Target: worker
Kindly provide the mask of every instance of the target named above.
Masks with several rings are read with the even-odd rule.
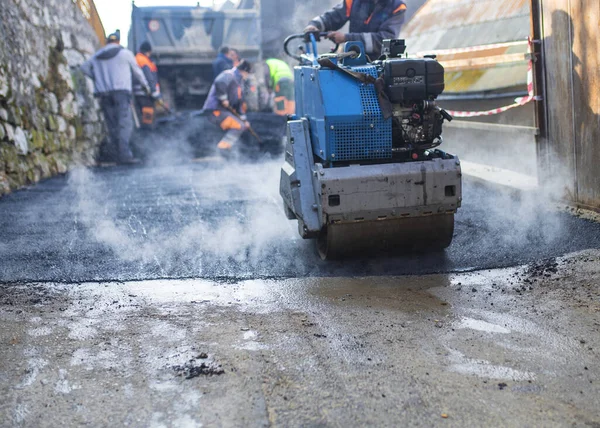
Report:
[[[120,32],[118,30],[107,37],[107,45],[99,50],[81,66],[82,72],[94,81],[94,95],[99,98],[100,103],[108,130],[109,149],[112,153],[116,150],[118,162],[122,164],[131,164],[140,162],[133,157],[130,145],[130,140],[133,129],[133,123],[131,114],[132,82],[132,75],[141,85],[145,92],[150,93],[150,89],[144,74],[138,65],[132,52],[120,46]]]
[[[245,116],[247,108],[243,98],[243,81],[248,78],[252,70],[251,64],[242,58],[237,67],[230,70],[226,70],[219,74],[212,85],[208,96],[204,106],[204,110],[210,113],[208,117],[210,122],[219,126],[226,132],[216,147],[223,152],[230,151],[238,142],[244,131],[251,127]]]
[[[156,65],[150,58],[152,52],[152,48],[149,42],[145,41],[140,46],[139,51],[135,57],[137,64],[142,70],[150,88],[151,94],[146,93],[141,85],[138,81],[134,86],[134,90],[136,110],[140,119],[140,126],[143,128],[152,128],[154,124],[155,114],[155,101],[161,99],[160,87],[158,77],[158,70]]]
[[[213,68],[213,79],[216,79],[223,71],[231,69],[238,65],[240,59],[238,51],[226,46],[222,46],[217,57],[213,62],[212,66]]]
[[[349,41],[362,41],[368,56],[374,61],[381,55],[382,41],[386,39],[393,39],[397,37],[404,20],[404,15],[407,8],[404,2],[400,0],[344,0],[330,10],[310,21],[304,32],[329,32],[326,37],[338,44]],[[349,20],[349,33],[339,31]]]
[[[269,93],[274,95],[273,102],[274,106],[273,110],[276,114],[284,116],[294,114],[295,112],[294,89],[294,78],[292,70],[286,62],[275,58],[270,58],[265,61],[264,72],[264,76],[267,89]]]

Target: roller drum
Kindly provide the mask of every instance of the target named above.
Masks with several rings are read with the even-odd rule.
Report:
[[[317,240],[317,247],[320,257],[324,260],[332,260],[350,257],[362,257],[377,253],[397,254],[418,251],[440,251],[448,247],[452,241],[454,229],[454,214],[440,214],[425,216],[369,221],[330,224],[325,227]]]

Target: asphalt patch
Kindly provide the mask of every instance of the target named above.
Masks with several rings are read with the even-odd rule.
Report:
[[[224,370],[221,365],[213,362],[198,362],[197,360],[193,359],[182,365],[176,365],[172,367],[172,369],[178,377],[183,377],[187,380],[202,376],[218,376],[224,374]]]

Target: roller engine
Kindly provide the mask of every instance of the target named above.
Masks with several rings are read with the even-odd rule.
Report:
[[[288,120],[286,155],[281,174],[280,191],[288,219],[297,219],[300,235],[304,238],[316,238],[319,254],[324,259],[339,258],[350,255],[365,255],[374,251],[398,252],[430,250],[439,251],[451,244],[454,227],[454,215],[461,203],[461,170],[458,158],[437,148],[442,142],[442,125],[453,118],[437,105],[435,100],[444,90],[444,68],[432,57],[413,59],[404,57],[405,47],[403,40],[385,40],[382,57],[371,63],[366,56],[361,42],[347,42],[342,52],[316,56],[319,34],[289,36],[285,45],[286,52],[301,62],[295,69],[296,114]],[[291,54],[288,48],[290,41],[304,37],[306,42],[301,55]]]

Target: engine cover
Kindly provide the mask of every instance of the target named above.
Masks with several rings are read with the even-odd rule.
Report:
[[[444,88],[444,67],[432,58],[415,59],[397,58],[393,58],[383,61],[383,72],[386,90],[391,102],[395,104],[402,103],[407,101],[428,100],[433,100],[443,92]]]

